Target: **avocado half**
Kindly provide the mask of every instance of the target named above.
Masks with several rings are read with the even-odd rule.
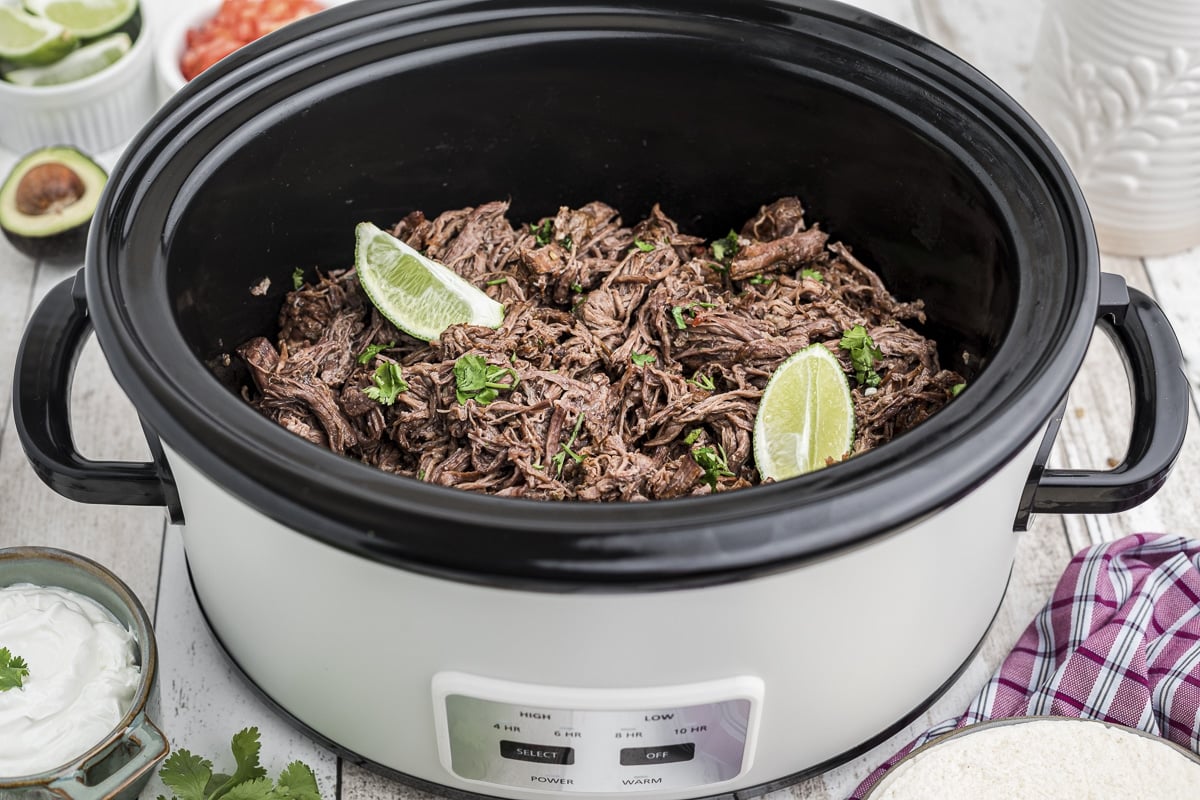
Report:
[[[106,172],[91,159],[73,147],[55,146],[37,150],[21,158],[0,187],[0,225],[6,237],[17,250],[33,258],[79,260],[83,257],[88,229],[107,178]]]

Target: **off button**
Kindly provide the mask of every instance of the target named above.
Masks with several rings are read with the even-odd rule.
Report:
[[[570,747],[559,747],[500,740],[500,753],[503,758],[544,764],[571,765],[575,764],[574,749]]]
[[[620,752],[620,764],[624,766],[646,765],[681,762],[693,760],[695,753],[695,743],[680,743],[655,747],[623,748]]]

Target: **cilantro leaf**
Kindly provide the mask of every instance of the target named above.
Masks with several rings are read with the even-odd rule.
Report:
[[[701,480],[712,488],[716,490],[720,477],[731,477],[735,474],[729,469],[727,455],[723,446],[710,446],[695,447],[691,451],[692,457],[704,471]]]
[[[565,465],[565,460],[569,455],[576,464],[582,464],[584,460],[583,456],[571,449],[580,431],[585,415],[581,413],[578,417],[571,435],[566,443],[560,443],[560,451],[554,455],[551,460],[556,469],[556,477],[561,477],[562,471]]]
[[[952,397],[956,397],[966,388],[967,384],[964,382],[953,385],[950,391]]]
[[[700,428],[696,428],[691,430],[684,440],[684,444],[689,446],[695,443],[704,431]]]
[[[461,405],[471,398],[481,405],[486,405],[494,401],[498,396],[500,391],[512,391],[519,383],[519,376],[515,369],[488,364],[482,356],[471,354],[465,354],[457,359],[453,368],[456,384],[456,399]]]
[[[634,365],[641,367],[655,362],[657,359],[656,355],[651,353],[647,353],[631,352],[630,359]]]
[[[320,800],[320,794],[316,779],[311,769],[301,761],[293,761],[283,771],[280,775],[277,782],[277,794],[290,800]]]
[[[363,393],[368,397],[384,405],[393,405],[399,394],[409,389],[409,385],[402,377],[400,365],[393,362],[381,363],[375,371],[372,378],[374,385],[362,389]]]
[[[803,268],[801,271],[801,278],[810,279],[820,282],[825,282],[822,273],[817,270],[809,268]]]
[[[506,284],[508,280],[507,276],[487,281],[485,285],[489,286],[493,286]]]
[[[710,248],[714,258],[724,266],[727,266],[740,249],[739,237],[736,231],[731,229],[729,233],[721,239],[713,241]]]
[[[212,762],[192,754],[184,748],[172,753],[158,773],[163,783],[171,789],[179,800],[206,800],[206,790],[212,776]]]
[[[232,736],[231,749],[235,759],[236,769],[226,782],[209,795],[208,800],[217,800],[239,784],[263,778],[267,772],[259,765],[259,756],[261,749],[258,728],[251,727],[238,732]]]
[[[550,244],[553,239],[554,229],[552,220],[547,218],[538,225],[530,224],[530,232],[534,234],[537,246],[542,247]]]
[[[22,688],[24,678],[29,675],[28,665],[21,657],[15,656],[6,648],[0,648],[0,691],[5,691],[16,688]]]
[[[760,273],[754,276],[750,280],[751,285],[767,285],[773,282],[774,278]]]
[[[692,378],[686,382],[696,386],[707,391],[715,391],[715,383],[711,377],[700,373],[697,371]]]
[[[367,346],[362,353],[357,357],[358,364],[365,365],[371,362],[374,357],[384,350],[395,347],[395,341],[382,344],[372,344]]]
[[[297,267],[292,274],[292,280],[294,289],[297,290],[301,289],[304,284],[304,269]]]
[[[874,344],[867,331],[863,325],[855,325],[850,329],[843,332],[843,335],[839,343],[840,348],[853,351],[854,350],[870,347]]]
[[[574,247],[574,243],[572,237],[568,235],[559,240],[559,245],[565,249],[570,250]]]
[[[690,313],[694,321],[697,317],[698,313],[695,309],[700,308],[708,309],[715,308],[717,304],[694,301],[685,305],[677,306],[673,306],[671,310],[672,317],[678,329],[684,330],[688,327],[684,315],[686,313]]]
[[[633,243],[637,248],[643,252],[651,252],[657,249],[655,245],[636,238]]]
[[[262,777],[233,785],[224,796],[225,800],[277,800],[280,796],[275,790],[273,783],[269,778]]]
[[[875,363],[883,357],[883,353],[875,344],[864,327],[860,325],[854,325],[850,330],[845,331],[839,343],[840,348],[849,351],[851,360],[856,373],[856,380],[861,385],[876,387],[881,383],[881,378],[874,368]]]
[[[322,800],[312,769],[299,761],[292,762],[280,774],[277,782],[273,783],[259,762],[261,747],[258,728],[247,728],[232,736],[231,749],[237,766],[232,775],[213,774],[211,762],[181,748],[168,758],[159,772],[160,779],[174,792],[173,800],[290,800]],[[160,795],[158,800],[168,800]]]
[[[471,354],[465,354],[457,359],[453,368],[460,403],[465,402],[464,396],[482,390],[486,385],[486,370],[488,365],[482,356]]]

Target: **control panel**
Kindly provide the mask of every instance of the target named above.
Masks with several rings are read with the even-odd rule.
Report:
[[[434,677],[433,690],[440,760],[445,768],[463,780],[547,792],[638,792],[679,789],[732,781],[750,768],[763,692],[762,680],[746,676],[678,686],[631,689],[586,689],[540,686],[492,679],[446,671]]]

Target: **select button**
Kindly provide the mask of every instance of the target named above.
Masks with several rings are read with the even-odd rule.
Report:
[[[501,757],[508,759],[547,764],[570,765],[575,764],[574,757],[574,749],[570,747],[558,747],[524,743],[505,740],[499,741]]]
[[[646,765],[681,762],[693,760],[695,753],[695,743],[681,743],[655,747],[623,748],[620,752],[620,764],[624,766]]]

